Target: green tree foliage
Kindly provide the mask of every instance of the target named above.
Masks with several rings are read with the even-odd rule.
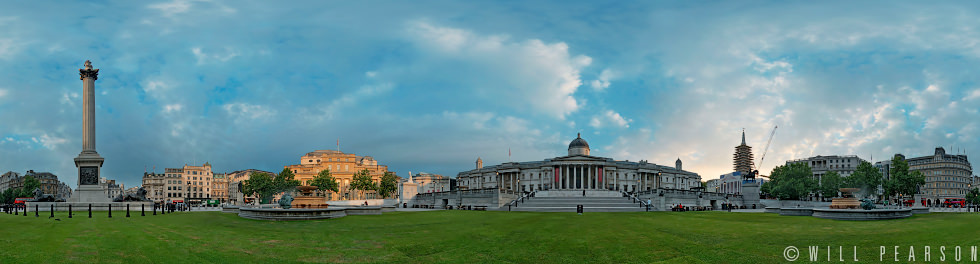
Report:
[[[901,195],[906,196],[910,196],[916,193],[921,185],[925,184],[925,178],[920,171],[910,171],[907,161],[896,155],[892,160],[892,166],[889,173],[890,177],[884,184],[885,193],[889,196]]]
[[[811,168],[807,164],[801,163],[795,163],[787,165],[779,166],[773,169],[770,178],[772,185],[770,193],[780,199],[789,200],[798,200],[806,196],[817,189],[817,182],[812,176]]]
[[[772,182],[771,180],[763,183],[760,188],[760,194],[765,197],[769,197],[774,196],[772,192],[773,186]]]
[[[372,180],[370,174],[370,170],[364,169],[354,174],[351,182],[350,187],[355,190],[365,191],[370,190],[375,190],[376,186]]]
[[[385,172],[383,176],[377,189],[378,192],[381,197],[388,197],[393,194],[394,194],[397,189],[397,181],[398,181],[397,177],[394,173],[390,172]]]
[[[863,194],[867,196],[876,194],[878,186],[882,184],[882,173],[870,163],[865,161],[860,163],[855,172],[845,180],[845,187],[861,188]]]
[[[821,177],[821,182],[820,182],[817,190],[821,195],[822,197],[829,198],[836,197],[840,188],[841,188],[844,183],[844,179],[837,172],[833,171],[829,171]]]
[[[9,188],[0,193],[0,203],[7,204],[12,204],[17,196],[16,194],[20,191],[16,188]]]
[[[980,204],[980,189],[976,188],[974,188],[970,190],[966,196],[966,199],[968,203],[976,205]]]
[[[260,203],[265,204],[270,203],[272,198],[278,193],[292,190],[299,185],[299,181],[294,179],[293,173],[286,167],[279,175],[275,176],[264,173],[256,173],[251,175],[249,179],[244,181],[242,192],[246,195],[259,195]]]
[[[35,178],[31,176],[24,176],[24,184],[20,191],[19,197],[34,197],[34,190],[40,187],[41,185],[40,181]]]
[[[277,193],[294,190],[300,184],[299,180],[295,180],[295,177],[292,171],[288,168],[284,168],[275,178],[273,182],[274,192]]]
[[[273,177],[266,173],[253,173],[248,180],[243,181],[242,192],[248,196],[255,195],[259,196],[260,203],[265,204],[269,203],[273,195],[272,189],[273,181]]]
[[[330,171],[325,169],[319,172],[314,178],[307,182],[308,185],[317,187],[320,191],[328,191],[339,192],[339,184],[336,179],[332,175]]]

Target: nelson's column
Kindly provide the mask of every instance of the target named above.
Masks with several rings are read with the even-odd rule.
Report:
[[[95,123],[95,95],[94,88],[97,78],[99,69],[93,69],[91,62],[87,60],[84,65],[85,69],[79,69],[80,77],[83,84],[83,147],[81,153],[73,160],[79,172],[78,187],[69,201],[73,202],[110,202],[105,193],[99,185],[100,173],[104,160],[96,151]]]

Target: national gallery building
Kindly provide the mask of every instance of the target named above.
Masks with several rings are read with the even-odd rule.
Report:
[[[604,190],[633,192],[657,189],[675,189],[688,190],[701,186],[701,177],[695,173],[682,170],[681,161],[677,160],[674,167],[663,166],[643,161],[635,162],[614,160],[610,158],[591,156],[589,145],[580,135],[570,142],[568,149],[568,155],[539,161],[521,162],[510,162],[492,166],[484,167],[480,158],[476,162],[476,169],[458,173],[457,178],[461,189],[499,188],[501,190],[516,192],[525,192],[547,190]]]

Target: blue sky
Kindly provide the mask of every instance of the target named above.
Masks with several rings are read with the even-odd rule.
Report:
[[[96,84],[98,150],[106,159],[102,175],[135,187],[144,170],[210,162],[218,173],[250,168],[277,171],[315,149],[335,149],[338,138],[343,151],[373,156],[400,174],[423,171],[448,175],[472,168],[477,156],[489,164],[513,161],[539,160],[565,154],[568,142],[581,132],[597,155],[623,160],[643,160],[668,165],[680,157],[686,168],[709,180],[732,170],[731,158],[743,128],[758,158],[773,125],[780,125],[761,169],[765,172],[787,160],[818,155],[852,155],[879,160],[898,153],[914,156],[931,154],[936,146],[951,146],[971,154],[980,151],[980,74],[980,8],[973,2],[761,2],[425,1],[320,1],[275,3],[266,1],[93,1],[7,4],[0,12],[0,104],[0,171],[51,171],[74,187],[78,178],[71,160],[81,149],[81,86],[77,70],[87,58],[102,71]]]

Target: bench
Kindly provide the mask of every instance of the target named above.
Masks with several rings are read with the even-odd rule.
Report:
[[[476,209],[474,210],[485,211],[486,211],[487,207],[488,206],[472,206]]]

